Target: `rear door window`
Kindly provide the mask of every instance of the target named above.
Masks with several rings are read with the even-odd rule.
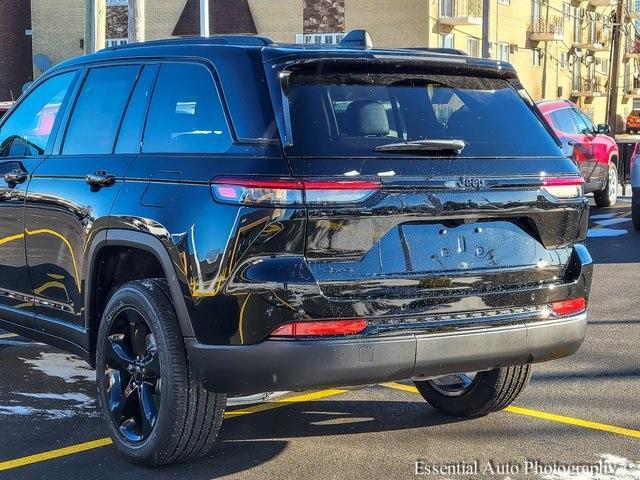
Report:
[[[555,128],[560,131],[569,134],[575,134],[579,133],[575,123],[572,116],[570,108],[564,108],[549,113]]]
[[[143,153],[217,153],[226,152],[232,143],[232,139],[218,90],[211,71],[205,65],[185,63],[167,63],[161,67],[149,110],[142,148]]]
[[[139,153],[145,117],[153,86],[158,67],[157,65],[145,65],[137,80],[135,88],[128,105],[119,133],[115,153]]]
[[[459,156],[468,157],[523,156],[556,156],[560,154],[557,144],[536,115],[510,83],[501,79],[423,74],[340,72],[292,72],[286,86],[291,133],[287,153],[291,156],[370,156],[389,155],[389,152],[376,152],[375,147],[395,142],[423,140],[463,140],[467,145]]]
[[[81,154],[107,154],[112,153],[117,133],[134,84],[140,70],[140,66],[111,66],[91,69],[88,73],[83,85],[72,114],[64,142],[62,153],[66,155]]]

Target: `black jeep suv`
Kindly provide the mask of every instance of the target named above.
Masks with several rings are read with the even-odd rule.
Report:
[[[531,364],[573,354],[584,339],[592,262],[584,244],[588,210],[577,168],[565,156],[509,64],[438,51],[372,49],[357,31],[336,47],[279,46],[262,37],[232,36],[170,40],[118,47],[63,63],[44,74],[23,96],[0,123],[0,230],[0,327],[75,352],[96,367],[100,405],[116,447],[131,460],[152,466],[203,456],[211,449],[222,421],[227,396],[410,379],[431,405],[458,418],[484,415],[509,405],[526,385]]]

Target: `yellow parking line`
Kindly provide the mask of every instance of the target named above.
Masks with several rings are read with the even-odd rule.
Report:
[[[19,336],[17,334],[9,333],[7,334],[0,334],[0,339],[5,339],[17,337]]]
[[[565,416],[542,411],[514,406],[509,406],[504,410],[513,413],[565,424],[606,432],[629,437],[640,438],[640,430],[634,430],[616,426]]]
[[[62,448],[48,451],[11,460],[0,462],[0,472],[50,460],[80,453],[107,446],[112,444],[112,440],[107,437]],[[229,411],[225,413],[225,417],[231,418],[284,407],[290,405],[317,400],[324,398],[341,394],[347,392],[347,390],[335,389],[328,389],[290,397],[283,397],[276,400],[242,409]]]
[[[640,431],[586,420],[532,409],[514,406],[508,406],[505,411],[516,414],[579,427],[606,432],[618,435],[636,438],[640,438]],[[381,384],[381,385],[390,388],[412,393],[418,393],[418,390],[413,386],[392,382]]]
[[[102,438],[100,439],[75,445],[28,456],[3,462],[0,463],[0,471],[4,471],[61,457],[71,455],[106,446],[111,444],[112,442],[110,438]]]

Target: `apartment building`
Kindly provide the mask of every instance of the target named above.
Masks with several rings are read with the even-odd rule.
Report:
[[[511,62],[518,70],[524,84],[534,99],[567,98],[576,102],[598,122],[606,121],[607,93],[610,83],[613,17],[618,0],[489,0],[489,44],[491,57]],[[210,0],[211,33],[256,33],[268,36],[279,42],[298,43],[336,43],[352,28],[366,28],[377,46],[400,47],[453,47],[480,57],[482,46],[483,0]],[[54,63],[82,53],[83,17],[83,0],[32,0],[33,52],[48,55]],[[147,0],[146,38],[151,39],[198,34],[198,0]],[[634,99],[640,100],[640,84],[637,65],[640,60],[640,44],[636,39],[638,0],[622,0],[624,4],[623,45],[619,83],[618,111],[622,120],[632,108]],[[126,42],[127,0],[107,0],[107,45]],[[624,128],[621,120],[616,128]]]

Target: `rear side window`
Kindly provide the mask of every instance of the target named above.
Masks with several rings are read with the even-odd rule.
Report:
[[[577,134],[578,132],[577,128],[573,120],[570,108],[562,108],[564,109],[557,110],[550,113],[551,119],[555,128],[560,131],[569,134]]]
[[[116,137],[125,108],[140,68],[139,66],[116,66],[97,68],[90,70],[85,80],[73,111],[63,146],[63,154],[107,154],[112,153]]]
[[[62,103],[74,77],[77,72],[70,72],[55,76],[45,81],[34,89],[16,108],[0,129],[0,157],[27,157],[43,155]]]
[[[459,157],[529,156],[560,156],[558,145],[535,114],[509,82],[500,79],[408,73],[344,72],[328,73],[324,71],[317,73],[295,72],[290,75],[286,90],[288,99],[292,141],[286,152],[291,156],[370,156],[389,155],[389,152],[376,152],[374,148],[386,144],[422,140],[462,140],[467,144]]]
[[[227,151],[232,141],[219,94],[212,73],[204,65],[183,63],[167,63],[161,67],[149,111],[142,149],[143,153],[219,153]]]

